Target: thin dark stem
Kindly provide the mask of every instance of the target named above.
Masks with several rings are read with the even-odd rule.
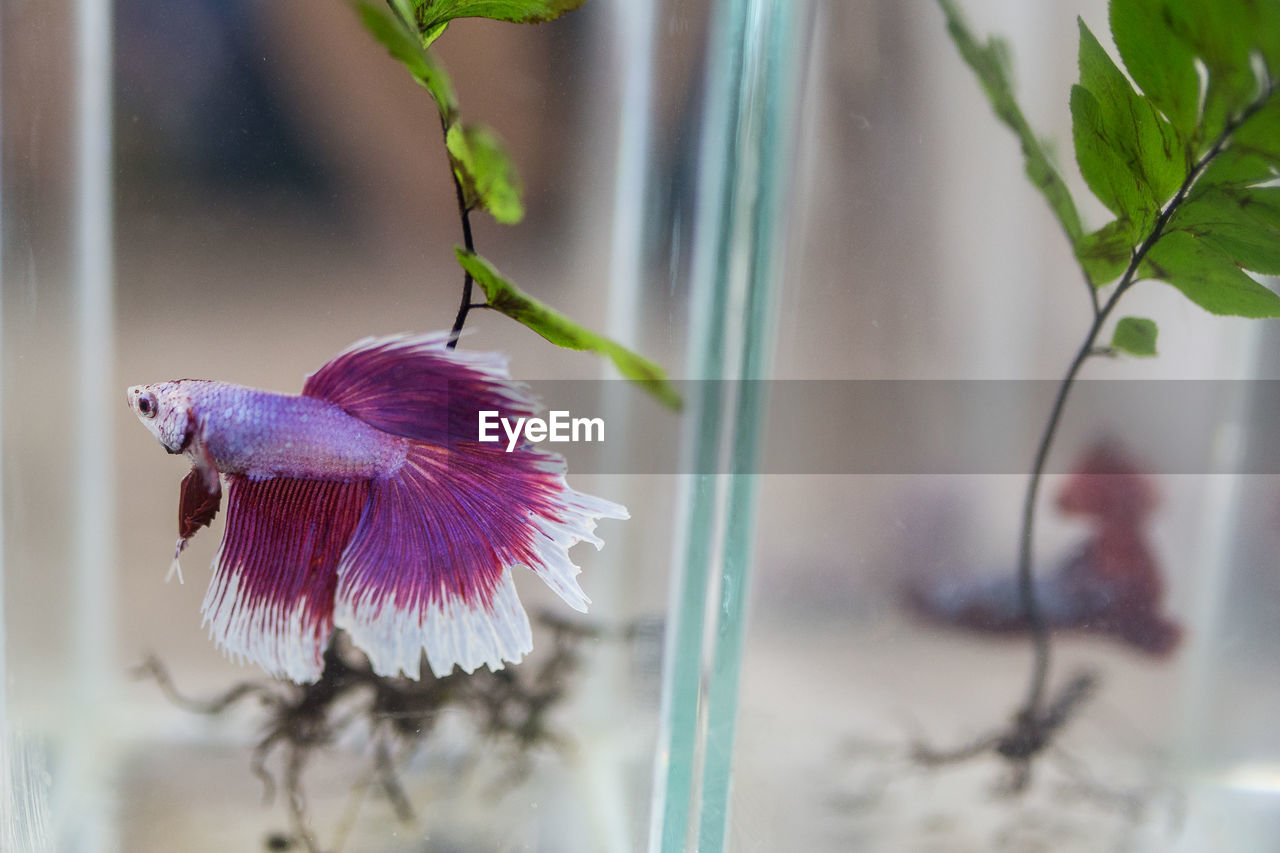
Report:
[[[1068,397],[1080,368],[1092,352],[1094,341],[1114,302],[1110,301],[1107,307],[1097,313],[1084,342],[1078,350],[1057,392],[1045,430],[1041,437],[1024,501],[1018,563],[1018,577],[1019,593],[1032,635],[1034,654],[1033,671],[1027,698],[1021,714],[1036,720],[1042,702],[1050,660],[1050,645],[1049,628],[1044,620],[1035,594],[1032,557],[1034,525],[1038,494],[1044,467]]]
[[[1050,632],[1036,599],[1033,566],[1033,538],[1038,493],[1045,465],[1069,395],[1084,362],[1098,351],[1095,346],[1098,335],[1120,299],[1137,280],[1138,271],[1146,255],[1163,234],[1172,216],[1185,200],[1188,193],[1207,165],[1220,153],[1233,132],[1262,106],[1270,95],[1266,94],[1227,126],[1211,148],[1193,166],[1177,192],[1158,217],[1151,231],[1136,250],[1110,297],[1099,308],[1097,294],[1093,293],[1094,319],[1084,340],[1078,349],[1059,387],[1047,422],[1037,449],[1024,501],[1019,545],[1018,576],[1019,594],[1032,636],[1034,653],[1033,668],[1026,701],[1018,713],[1017,718],[1032,721],[1041,719],[1050,659]]]
[[[1091,303],[1092,310],[1095,318],[1099,315],[1101,308],[1098,293],[1098,289],[1093,283],[1087,274],[1083,274],[1084,282],[1088,291]]]
[[[455,347],[459,336],[465,324],[469,312],[472,308],[473,279],[471,273],[464,269],[464,278],[460,305],[446,347],[451,349]],[[470,209],[467,205],[463,188],[458,176],[454,172],[453,176],[465,247],[468,252],[475,252],[470,220]]]

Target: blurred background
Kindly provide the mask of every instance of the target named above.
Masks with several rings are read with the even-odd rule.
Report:
[[[104,850],[259,850],[286,826],[279,803],[267,809],[247,768],[253,713],[214,723],[182,712],[127,673],[147,652],[159,653],[186,692],[206,696],[256,673],[224,660],[200,628],[199,609],[221,526],[197,536],[185,555],[186,585],[165,584],[182,461],[162,454],[123,404],[125,386],[187,376],[288,391],[345,345],[364,336],[447,328],[457,307],[459,224],[437,117],[424,91],[367,35],[347,3],[278,4],[256,0],[117,0],[111,12],[111,295],[103,318],[111,363],[91,362],[110,387],[105,411],[84,401],[84,301],[76,283],[76,93],[85,90],[72,3],[7,0],[0,11],[3,214],[3,604],[10,766],[29,755],[27,785],[60,768],[59,738],[90,726],[111,732],[109,751],[89,773],[111,800],[76,813],[107,832]],[[1069,726],[1060,759],[1019,799],[994,794],[1003,770],[992,758],[927,772],[904,758],[913,740],[956,747],[1003,725],[1023,694],[1030,657],[1026,643],[930,625],[903,605],[912,578],[1006,577],[1012,570],[1024,476],[760,476],[729,827],[732,850],[1272,850],[1279,835],[1276,638],[1280,609],[1273,477],[1159,476],[1159,503],[1144,531],[1166,584],[1165,609],[1187,632],[1175,655],[1157,660],[1095,635],[1064,636],[1057,647],[1054,685],[1082,665],[1100,671],[1104,689]],[[784,261],[774,288],[773,376],[783,379],[1057,380],[1086,330],[1091,311],[1067,243],[1023,173],[1015,139],[995,120],[928,0],[812,0],[794,4],[796,87],[777,108],[791,136],[781,232],[753,237],[776,241]],[[716,24],[709,0],[595,0],[557,22],[529,27],[460,19],[437,44],[468,119],[492,125],[508,143],[525,184],[527,218],[515,228],[475,216],[476,246],[527,291],[686,376],[707,55]],[[465,730],[405,770],[419,823],[396,829],[388,805],[374,797],[361,808],[345,850],[640,850],[648,843],[653,769],[661,743],[661,636],[651,631],[630,642],[595,641],[559,718],[574,748],[539,751],[530,780],[503,790],[455,775],[458,754],[478,754],[500,778],[505,764]],[[675,545],[681,536],[681,476],[582,474],[571,484],[628,505],[632,521],[602,525],[605,551],[578,554],[594,620],[609,626],[670,624]],[[1104,37],[1106,3],[964,2],[973,29],[1010,38],[1020,98],[1032,126],[1052,143],[1077,199],[1089,197],[1073,168],[1067,95],[1076,75],[1076,15]],[[1149,284],[1126,296],[1127,311],[1161,324],[1160,359],[1092,363],[1087,378],[1274,379],[1275,330],[1201,313],[1171,290]],[[511,321],[473,311],[465,347],[505,350],[522,380],[609,377],[595,356],[557,349]],[[331,832],[367,757],[354,742],[325,757],[306,780],[322,835]],[[1089,522],[1053,511],[1065,474],[1047,480],[1036,553],[1051,567],[1090,536]],[[1054,451],[1064,471],[1099,437],[1118,434],[1140,467],[1144,438],[1104,423],[1075,426],[1081,443]],[[529,609],[556,604],[537,582],[517,581]],[[937,427],[981,436],[982,420]],[[1027,434],[1037,433],[1047,412],[1026,411]],[[1084,206],[1090,228],[1105,222],[1101,206]],[[86,541],[87,516],[106,520]]]

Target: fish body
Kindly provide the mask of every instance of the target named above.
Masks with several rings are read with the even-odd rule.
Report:
[[[394,474],[406,458],[409,440],[377,429],[328,401],[307,396],[276,393],[210,380],[182,380],[131,388],[130,397],[151,392],[171,415],[171,434],[180,437],[172,444],[200,467],[208,459],[221,474],[244,474],[255,481],[279,476],[341,480],[363,479]],[[168,449],[172,446],[157,434]]]
[[[212,637],[224,651],[301,683],[319,678],[324,648],[334,628],[343,628],[380,674],[419,677],[422,652],[435,675],[518,661],[532,646],[529,624],[512,580],[512,567],[526,565],[574,609],[585,610],[588,602],[566,551],[580,540],[603,546],[593,532],[598,517],[628,518],[624,506],[573,491],[565,484],[563,459],[531,445],[508,452],[477,440],[478,413],[484,409],[515,418],[532,416],[537,409],[524,387],[510,381],[500,355],[450,351],[445,334],[369,339],[356,343],[308,378],[300,395],[274,393],[216,381],[186,379],[129,388],[131,409],[168,452],[187,456],[193,463],[180,491],[178,551],[220,511],[223,477],[228,481],[227,521],[202,611]]]

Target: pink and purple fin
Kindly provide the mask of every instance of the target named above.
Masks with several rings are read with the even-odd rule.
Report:
[[[517,662],[532,648],[531,628],[513,582],[512,567],[527,566],[572,607],[584,612],[588,603],[567,550],[580,541],[603,544],[594,534],[596,518],[627,518],[625,507],[569,489],[562,458],[528,444],[506,453],[504,445],[478,443],[478,411],[491,409],[512,420],[537,413],[526,388],[510,381],[502,356],[446,349],[447,335],[369,339],[357,343],[307,379],[300,398],[213,383],[185,390],[192,425],[184,452],[197,462],[181,488],[179,546],[217,513],[220,498],[214,465],[228,478],[228,505],[224,535],[202,611],[212,637],[230,655],[259,664],[270,673],[304,683],[320,677],[323,651],[335,628],[344,629],[379,674],[420,677],[422,654],[436,676]],[[298,459],[319,459],[312,474]]]

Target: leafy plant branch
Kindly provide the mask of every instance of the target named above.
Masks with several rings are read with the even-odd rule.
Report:
[[[1115,354],[1118,350],[1137,355],[1154,355],[1154,323],[1126,317],[1130,322],[1149,324],[1150,353],[1137,336],[1143,333],[1135,330],[1129,338],[1121,331],[1122,344],[1104,348],[1097,347],[1098,336],[1121,298],[1139,279],[1139,272],[1149,251],[1161,237],[1170,220],[1180,209],[1192,187],[1208,165],[1219,155],[1237,128],[1265,104],[1274,92],[1269,87],[1264,98],[1256,102],[1226,128],[1210,149],[1193,167],[1173,198],[1161,213],[1151,231],[1138,247],[1106,302],[1100,306],[1096,288],[1090,287],[1095,318],[1058,387],[1050,413],[1038,445],[1024,501],[1017,568],[1020,593],[1032,633],[1035,652],[1032,678],[1023,711],[1035,717],[1043,707],[1050,655],[1049,630],[1038,609],[1034,592],[1033,555],[1033,538],[1038,492],[1044,469],[1070,392],[1084,363],[1092,356]]]
[[[519,289],[476,251],[470,215],[477,209],[487,211],[498,223],[514,225],[524,217],[521,183],[513,163],[498,135],[485,126],[461,121],[457,96],[447,73],[429,50],[454,18],[479,17],[518,23],[542,23],[581,6],[586,0],[386,0],[382,4],[367,0],[356,0],[355,6],[365,27],[433,98],[438,111],[456,194],[464,244],[455,251],[463,273],[462,294],[448,345],[454,347],[471,310],[484,307],[504,314],[560,346],[592,351],[609,358],[623,376],[638,383],[671,409],[679,409],[682,401],[660,366],[610,339],[589,330]],[[477,282],[487,298],[482,302],[473,301]]]
[[[996,114],[1019,137],[1028,178],[1039,189],[1071,243],[1089,289],[1093,319],[1061,382],[1037,447],[1022,508],[1017,569],[1020,600],[1032,636],[1034,659],[1026,699],[1015,713],[1012,730],[941,758],[962,758],[990,747],[1020,763],[1021,784],[1025,784],[1027,763],[1062,725],[1062,701],[1045,698],[1050,665],[1050,633],[1036,598],[1033,545],[1039,486],[1071,390],[1084,363],[1094,354],[1154,356],[1158,328],[1150,319],[1126,317],[1116,323],[1109,347],[1098,347],[1098,340],[1121,298],[1140,280],[1164,281],[1213,314],[1280,318],[1280,297],[1244,272],[1280,275],[1280,189],[1272,185],[1280,170],[1280,97],[1270,69],[1280,70],[1280,0],[1230,0],[1208,5],[1188,0],[1111,0],[1110,14],[1113,37],[1131,77],[1144,89],[1137,91],[1080,21],[1080,83],[1072,88],[1071,107],[1077,162],[1089,188],[1118,218],[1097,231],[1085,234],[1069,191],[1027,123],[1013,93],[1005,43],[993,38],[984,46],[971,34],[952,0],[939,0],[950,34],[964,60],[976,74]],[[1206,70],[1203,93],[1197,64]]]

